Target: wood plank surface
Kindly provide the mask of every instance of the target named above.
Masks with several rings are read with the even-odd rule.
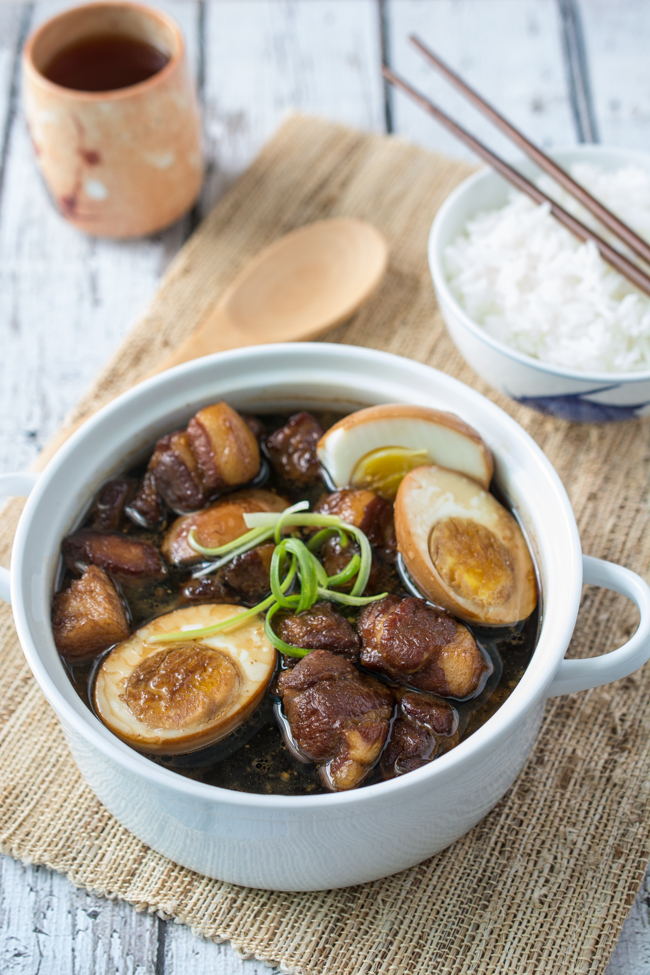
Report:
[[[416,31],[542,146],[569,144],[576,140],[556,1],[550,0],[270,0],[167,0],[157,3],[181,22],[203,101],[208,169],[202,201],[196,212],[166,232],[144,240],[118,243],[86,238],[67,226],[54,212],[36,171],[15,85],[18,50],[28,21],[33,26],[72,2],[45,2],[30,5],[0,2],[0,131],[2,135],[0,194],[0,471],[26,467],[107,359],[151,296],[161,275],[195,223],[242,170],[290,107],[328,116],[368,130],[383,131],[388,116],[395,133],[460,158],[466,150],[398,95],[386,113],[379,71],[382,41],[388,61],[499,151],[512,152],[409,48],[407,34]],[[241,961],[229,946],[207,943],[185,928],[74,888],[63,876],[4,858],[0,862],[0,972],[15,975],[182,975],[261,975],[271,970],[255,960]],[[650,76],[647,53],[650,7],[648,0],[581,0],[580,5],[596,114],[602,140],[646,149],[650,143]],[[609,975],[650,975],[649,889],[647,877],[609,968]]]
[[[592,81],[592,92],[599,128],[600,142],[648,151],[650,147],[650,72],[648,56],[648,47],[650,40],[650,4],[645,0],[582,0],[582,22]]]
[[[124,336],[153,293],[158,280],[189,232],[188,219],[149,239],[116,243],[85,236],[67,224],[54,210],[34,164],[33,153],[22,110],[18,111],[12,123],[0,205],[0,319],[3,339],[2,380],[0,384],[0,471],[27,467]],[[196,64],[198,25],[198,4],[184,0],[171,0],[161,5],[175,16],[190,39],[189,54]],[[30,28],[71,3],[38,2],[31,13]]]
[[[545,0],[484,0],[479,3],[438,0],[434,3],[423,3],[418,0],[387,0],[388,58],[392,67],[480,139],[501,154],[512,157],[513,146],[429,66],[408,41],[409,34],[416,33],[471,84],[532,139],[544,147],[575,143],[565,71],[560,43],[556,4]],[[401,93],[393,94],[392,118],[395,131],[428,148],[459,158],[475,158],[469,150]]]
[[[159,920],[156,916],[136,912],[131,905],[120,901],[112,902],[75,888],[63,877],[42,867],[25,866],[5,857],[0,862],[0,928],[3,934],[0,944],[0,972],[4,975],[153,975],[271,975],[273,970],[258,961],[241,961],[228,943],[219,945],[196,936],[185,926]]]
[[[383,88],[379,71],[381,61],[379,38],[378,5],[375,0],[346,0],[345,4],[334,0],[220,0],[205,5],[205,34],[204,120],[209,167],[204,194],[204,208],[212,205],[239,172],[245,168],[288,111],[296,109],[323,116],[366,130],[383,131]]]

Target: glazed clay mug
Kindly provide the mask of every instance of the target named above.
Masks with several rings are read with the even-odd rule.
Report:
[[[44,23],[28,39],[23,54],[24,94],[27,120],[41,171],[57,207],[64,217],[80,229],[97,236],[128,237],[147,235],[172,223],[191,207],[199,192],[202,180],[202,162],[200,120],[194,85],[190,77],[182,35],[176,23],[162,12],[129,2],[101,2],[70,9]],[[100,91],[78,90],[46,78],[57,58],[108,38],[114,43],[149,45],[162,67],[138,83]]]

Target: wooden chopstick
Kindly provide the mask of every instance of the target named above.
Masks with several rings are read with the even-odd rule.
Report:
[[[645,294],[650,296],[650,278],[635,264],[565,210],[525,177],[453,120],[432,102],[385,66],[382,72],[387,81],[407,94],[422,108],[449,130],[518,189],[529,196],[538,203],[548,203],[551,211],[558,221],[582,241],[592,241],[598,249],[602,257]]]
[[[570,174],[525,137],[521,132],[473,89],[415,35],[411,35],[409,39],[430,64],[434,67],[490,120],[499,128],[543,170],[549,174],[573,196],[604,225],[618,237],[643,260],[650,263],[650,244],[642,238],[572,178]]]

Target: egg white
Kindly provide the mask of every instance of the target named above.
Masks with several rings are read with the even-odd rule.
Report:
[[[104,660],[97,674],[94,692],[94,703],[99,717],[118,737],[140,750],[156,753],[177,754],[196,750],[223,738],[241,724],[259,703],[274,672],[277,652],[264,633],[264,622],[262,616],[255,616],[236,630],[197,638],[196,644],[217,650],[230,659],[240,677],[236,698],[209,721],[196,721],[179,729],[154,728],[140,721],[130,709],[123,696],[128,678],[147,657],[180,644],[158,644],[149,642],[154,635],[182,630],[186,635],[181,645],[192,645],[192,630],[208,626],[240,614],[245,607],[228,604],[206,604],[185,607],[157,618],[137,631],[128,639],[117,645]]]
[[[352,479],[357,462],[370,453],[383,447],[398,447],[419,451],[426,450],[427,456],[423,463],[436,465],[458,471],[488,487],[492,476],[493,464],[490,452],[477,433],[452,414],[430,409],[402,404],[389,404],[358,411],[346,417],[327,431],[318,444],[318,457],[337,487],[354,486]]]

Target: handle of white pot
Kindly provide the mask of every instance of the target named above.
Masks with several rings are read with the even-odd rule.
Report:
[[[585,659],[563,659],[548,693],[549,697],[582,691],[609,683],[627,676],[644,664],[650,657],[650,588],[640,576],[619,565],[583,555],[583,582],[618,592],[626,596],[636,604],[640,614],[640,622],[637,630],[630,640],[621,647],[604,655]]]
[[[24,472],[20,473],[9,473],[0,475],[0,499],[16,496],[21,497],[27,497],[35,485],[39,475],[32,472]],[[10,604],[11,600],[10,591],[10,571],[6,568],[0,566],[0,598]]]

